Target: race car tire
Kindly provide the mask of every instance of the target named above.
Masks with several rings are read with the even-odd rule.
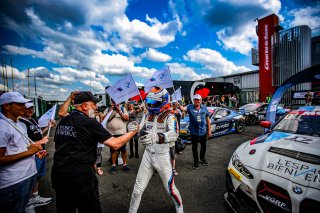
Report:
[[[238,133],[242,133],[244,130],[245,123],[244,120],[240,119],[242,120],[238,120],[236,124],[236,132]]]
[[[255,124],[257,120],[255,116],[253,115],[248,115],[247,117],[246,115],[245,121],[246,119],[246,124],[250,125],[254,125]]]

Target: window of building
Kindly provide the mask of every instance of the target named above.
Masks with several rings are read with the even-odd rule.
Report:
[[[234,78],[234,84],[236,85],[240,84],[240,77],[236,78]]]

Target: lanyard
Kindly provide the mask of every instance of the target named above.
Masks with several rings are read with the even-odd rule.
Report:
[[[1,118],[11,125],[14,129],[15,129],[24,137],[29,141],[28,143],[26,141],[27,146],[28,146],[31,144],[29,143],[30,141],[33,145],[35,143],[26,135],[15,125],[11,122],[1,113],[0,114],[0,118]]]
[[[18,118],[21,119],[31,124],[32,125],[36,126],[37,129],[39,133],[43,136],[41,128],[38,127],[40,126],[38,126],[36,121],[32,118],[31,119],[35,122],[31,122],[30,120],[23,117]]]

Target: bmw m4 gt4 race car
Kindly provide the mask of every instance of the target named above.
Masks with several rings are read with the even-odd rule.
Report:
[[[291,212],[295,213],[300,212],[320,212],[320,106],[311,106],[309,107],[302,107],[287,114],[264,134],[239,146],[233,154],[226,173],[226,180],[227,192],[224,197],[227,203],[237,212]],[[260,125],[269,129],[272,122],[267,121],[262,121]]]
[[[267,103],[251,103],[243,106],[238,109],[239,113],[245,116],[245,120],[246,124],[250,125],[254,125],[256,122],[265,120],[266,114],[267,109],[269,104]],[[276,120],[277,120],[291,110],[287,109],[286,109],[280,106],[277,107],[276,116]]]
[[[232,110],[226,108],[214,107],[207,107],[210,114],[212,137],[222,135],[229,133],[236,132],[240,133],[243,132],[245,123],[244,122],[244,117],[240,114]],[[190,133],[188,129],[189,125],[189,118],[188,116],[186,117],[180,121],[180,138],[187,140],[190,140]]]

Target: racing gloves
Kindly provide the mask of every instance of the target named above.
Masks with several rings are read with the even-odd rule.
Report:
[[[162,144],[165,142],[165,138],[164,134],[160,133],[149,133],[145,135],[139,137],[138,142],[144,145],[145,146],[151,145],[155,143]]]

